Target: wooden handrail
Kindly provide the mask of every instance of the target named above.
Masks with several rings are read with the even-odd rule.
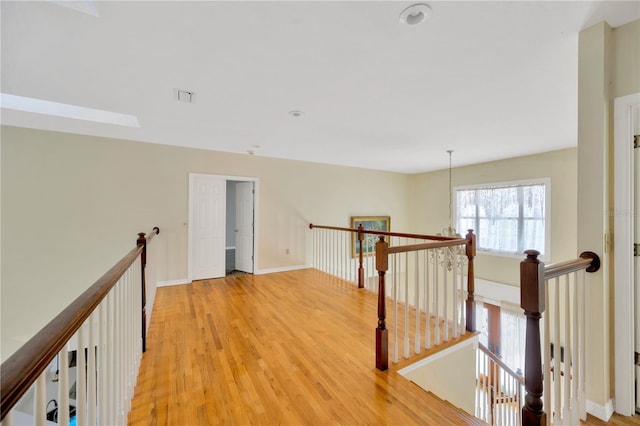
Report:
[[[431,243],[415,244],[411,245],[388,247],[388,253],[390,254],[432,249],[465,245],[466,245],[467,241],[466,239],[452,239],[454,240],[440,241]]]
[[[137,245],[101,277],[12,355],[0,366],[0,420],[3,419],[83,324],[131,265],[144,250],[144,245]],[[150,241],[160,231],[156,226],[146,241]]]
[[[544,277],[546,280],[581,270],[585,269],[588,272],[596,272],[600,267],[600,261],[598,256],[594,253],[589,251],[585,251],[576,259],[552,264],[544,266]]]
[[[442,241],[458,240],[458,237],[450,237],[438,235],[429,235],[406,233],[390,232],[382,231],[378,231],[363,229],[363,233],[367,234],[371,234],[381,236],[392,236],[406,238],[423,239],[427,240]],[[347,228],[328,226],[309,224],[309,228],[312,229],[316,228],[321,229],[344,231],[356,233],[358,232],[358,228]]]
[[[515,372],[500,359],[496,354],[492,352],[485,346],[481,343],[478,344],[479,349],[483,351],[493,362],[497,364],[511,376],[515,379],[521,384],[524,385],[524,376],[519,374]]]

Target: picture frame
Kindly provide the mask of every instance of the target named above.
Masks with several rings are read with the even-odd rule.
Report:
[[[390,216],[351,216],[351,228],[353,229],[358,228],[361,223],[365,230],[373,230],[377,231],[390,232]],[[362,251],[363,255],[370,255],[374,253],[375,249],[375,245],[378,239],[378,235],[369,234],[365,234],[362,244]],[[357,233],[352,233],[352,257],[358,257],[361,251],[360,242],[357,237]]]

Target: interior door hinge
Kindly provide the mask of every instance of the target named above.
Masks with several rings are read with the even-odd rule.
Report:
[[[634,243],[633,256],[636,257],[640,256],[640,244],[636,243]]]
[[[634,139],[633,144],[634,148],[636,148],[640,147],[640,134],[638,135],[634,135]]]

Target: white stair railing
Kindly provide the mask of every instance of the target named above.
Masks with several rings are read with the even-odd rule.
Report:
[[[579,425],[580,420],[586,420],[585,383],[585,272],[595,272],[599,270],[600,262],[599,257],[594,252],[583,252],[578,259],[567,261],[546,266],[538,260],[539,252],[532,250],[526,250],[527,258],[521,262],[521,304],[527,318],[525,361],[525,387],[527,395],[522,411],[523,424],[527,426],[545,424]],[[543,321],[542,334],[539,325],[541,317]]]
[[[544,337],[543,342],[544,406],[554,408],[548,420],[555,424],[578,425],[581,420],[586,420],[586,405],[584,376],[585,360],[585,319],[584,315],[585,293],[585,269],[546,279],[546,310],[543,316]]]
[[[523,403],[524,387],[524,377],[516,373],[483,345],[479,344],[477,352],[476,365],[476,395],[475,416],[491,425],[502,426],[514,426],[521,425],[521,411]]]
[[[378,312],[378,329],[377,334],[387,334],[386,302],[391,304],[391,314],[389,319],[392,341],[392,362],[398,362],[401,357],[406,358],[446,341],[457,338],[467,330],[475,330],[475,321],[473,297],[473,268],[472,260],[475,255],[475,237],[471,231],[465,238],[398,233],[315,225],[311,224],[312,236],[312,263],[314,268],[379,294],[378,308],[385,312]],[[383,256],[385,260],[383,291],[381,293],[379,256]],[[382,255],[378,250],[377,238],[386,238],[386,249]],[[377,367],[384,370],[388,364],[388,354],[385,349],[384,362]]]
[[[407,359],[412,355],[459,337],[465,330],[465,302],[467,298],[466,281],[467,258],[464,254],[464,239],[458,246],[417,249],[389,254],[389,269],[386,274],[386,291],[391,303],[391,314],[388,318],[391,335],[392,362],[397,363],[401,357]],[[417,246],[425,241],[407,238],[391,237],[391,248]]]
[[[69,424],[73,417],[78,425],[126,425],[143,349],[143,321],[140,314],[144,311],[143,293],[146,243],[160,231],[155,227],[151,234],[140,234],[135,248],[131,251],[31,339],[3,363],[1,369],[1,410],[2,426],[17,424]]]

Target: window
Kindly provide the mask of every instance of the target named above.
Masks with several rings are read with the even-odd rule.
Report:
[[[510,255],[522,255],[526,249],[537,249],[543,256],[548,253],[548,235],[549,225],[547,221],[547,215],[550,179],[532,181],[462,187],[456,188],[456,226],[458,230],[473,229],[477,237],[477,250]]]
[[[511,308],[502,305],[500,312],[500,327],[501,355],[504,362],[516,372],[519,370],[521,375],[524,370],[526,332],[526,318],[521,310],[516,307]]]

